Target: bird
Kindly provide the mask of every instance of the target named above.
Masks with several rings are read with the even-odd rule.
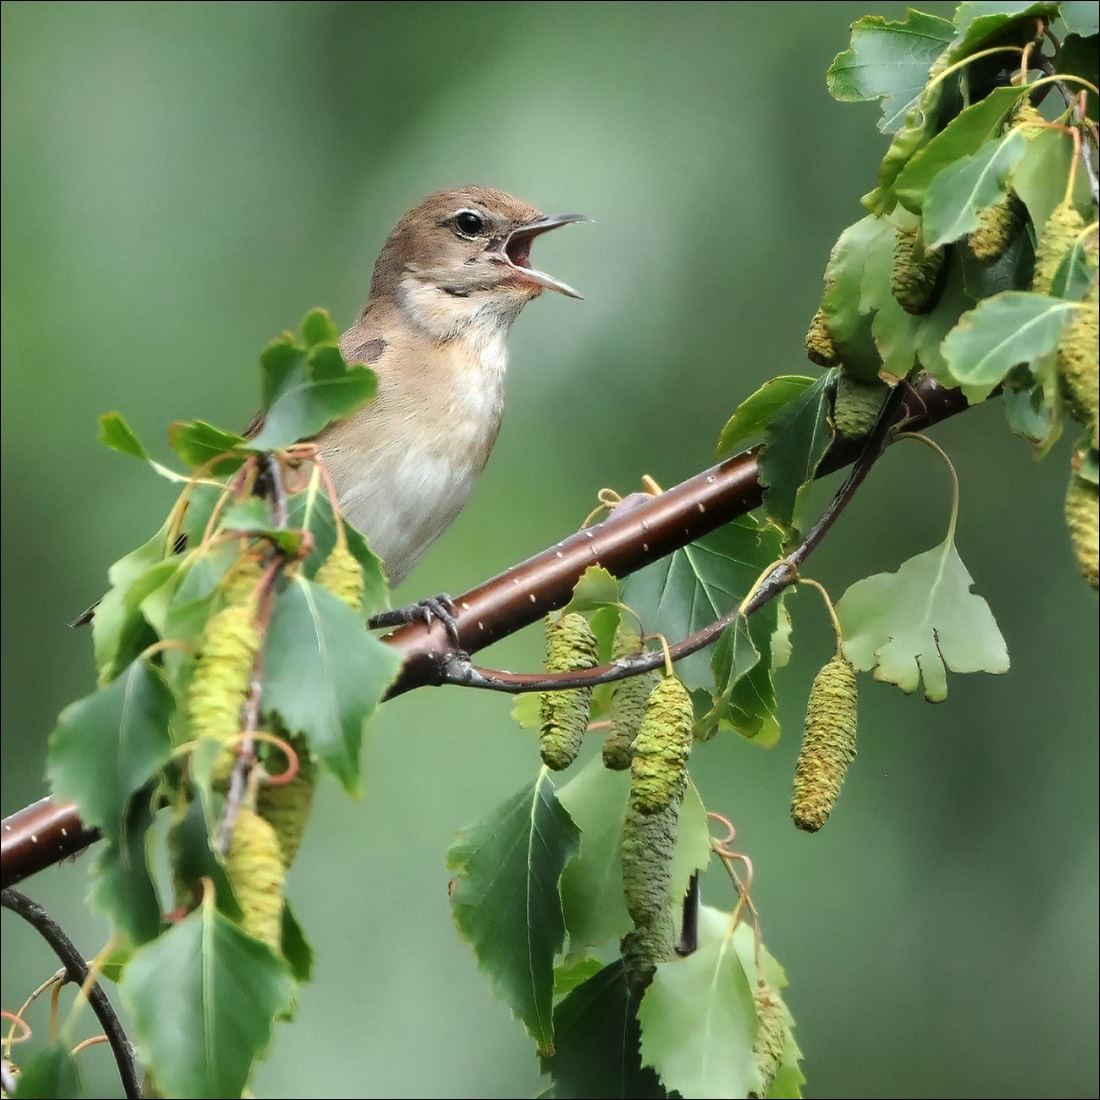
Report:
[[[532,240],[558,226],[589,220],[581,214],[547,214],[501,190],[469,185],[431,194],[405,213],[390,233],[375,263],[368,299],[357,319],[338,341],[347,362],[368,364],[378,377],[375,397],[354,413],[329,424],[311,439],[332,480],[342,516],[356,528],[380,560],[390,588],[401,582],[462,509],[494,446],[503,415],[508,332],[525,305],[547,289],[578,299],[582,297],[575,289],[530,265]],[[457,635],[449,597],[442,595],[373,616],[371,626],[393,626],[416,619],[441,619],[454,639]],[[262,411],[254,417],[242,435],[254,438],[265,423]],[[82,626],[93,619],[98,600],[70,625]]]
[[[390,587],[402,581],[461,510],[488,459],[499,432],[504,406],[508,332],[525,305],[548,289],[572,298],[582,297],[575,289],[530,265],[533,239],[557,227],[587,219],[581,214],[546,214],[504,191],[471,185],[432,193],[403,215],[387,238],[374,267],[368,299],[359,317],[339,340],[346,361],[369,364],[378,377],[376,397],[351,415],[328,424],[313,440],[332,478],[341,512],[380,558]]]

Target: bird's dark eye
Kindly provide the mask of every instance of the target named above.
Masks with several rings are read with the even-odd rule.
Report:
[[[465,209],[457,212],[453,218],[453,224],[458,233],[465,237],[472,238],[479,236],[484,232],[485,226],[484,218],[474,210]]]

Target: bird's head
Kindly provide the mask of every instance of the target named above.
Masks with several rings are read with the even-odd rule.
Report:
[[[508,324],[528,302],[547,288],[577,299],[581,296],[566,284],[532,266],[529,255],[534,238],[559,226],[588,219],[576,214],[548,215],[504,192],[476,185],[431,194],[402,217],[388,238],[375,267],[371,296],[390,295],[407,309],[430,320],[432,330],[466,324],[479,315],[495,315]]]

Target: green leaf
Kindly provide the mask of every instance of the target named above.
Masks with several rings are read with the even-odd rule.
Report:
[[[930,68],[953,37],[954,29],[948,21],[910,9],[904,22],[891,22],[879,16],[865,16],[852,25],[851,47],[835,58],[827,73],[827,86],[831,95],[842,102],[881,98],[883,116],[878,128],[886,133],[898,129],[906,114],[920,96],[928,82]]]
[[[925,698],[935,703],[947,697],[947,670],[960,673],[982,671],[999,674],[1009,671],[1009,659],[1005,643],[986,601],[970,591],[973,581],[950,539],[939,546],[909,559],[894,573],[873,575],[857,582],[846,591],[836,606],[844,637],[843,652],[859,671],[874,670],[875,679],[895,684],[906,693],[914,692],[923,678]]]
[[[109,917],[115,928],[120,929],[132,944],[139,945],[154,939],[161,932],[163,907],[149,865],[149,832],[154,820],[153,803],[156,788],[151,784],[139,796],[131,799],[123,837],[120,841],[107,840],[97,854],[91,876],[90,901],[95,908]]]
[[[553,998],[554,960],[563,945],[565,928],[558,886],[565,866],[578,850],[579,831],[555,795],[553,785],[543,767],[535,783],[462,832],[447,854],[447,865],[455,874],[451,895],[452,916],[460,933],[470,944],[494,991],[518,1015],[542,1054],[554,1052]]]
[[[608,607],[618,607],[620,582],[605,569],[599,566],[588,566],[574,587],[573,594],[570,601],[562,610],[563,614],[574,612],[586,614]]]
[[[566,866],[561,878],[561,901],[565,924],[570,938],[569,949],[571,954],[618,939],[631,930],[632,922],[625,904],[621,859],[622,834],[630,782],[629,771],[616,771],[604,768],[601,757],[595,756],[558,791],[558,799],[580,832],[579,855]]]
[[[963,315],[944,341],[942,350],[951,376],[962,389],[971,403],[982,400],[1019,364],[1029,365],[1057,348],[1063,332],[1081,307],[1063,299],[1021,291],[1009,291],[984,300],[974,309]]]
[[[623,585],[623,601],[639,615],[647,633],[661,633],[671,642],[680,641],[725,615],[740,603],[763,570],[782,556],[778,529],[762,524],[750,515],[740,518],[630,576]],[[704,650],[676,663],[677,672],[690,688],[710,688],[712,681],[708,655]]]
[[[687,1098],[759,1096],[764,1090],[753,1049],[757,1033],[757,1014],[749,978],[727,927],[725,934],[701,936],[697,951],[684,958],[660,964],[637,1012],[641,1028],[641,1051],[644,1064],[655,1068],[666,1090]]]
[[[817,468],[832,441],[833,433],[829,421],[830,404],[829,393],[832,380],[828,375],[824,375],[791,402],[774,417],[765,434],[765,450],[759,462],[760,481],[765,487],[764,502],[768,515],[784,529],[792,524],[798,490],[813,478]]]
[[[51,736],[48,772],[55,796],[78,804],[84,822],[100,829],[108,839],[125,845],[127,808],[131,798],[168,762],[171,750],[168,724],[175,710],[175,701],[158,672],[142,660],[136,660],[114,682],[64,709]]]
[[[1031,137],[1024,156],[1013,172],[1012,187],[1027,208],[1036,233],[1042,229],[1054,209],[1062,202],[1074,153],[1074,144],[1070,134],[1061,129],[1047,128]]]
[[[878,377],[882,361],[872,337],[870,307],[864,303],[865,273],[873,246],[884,233],[895,234],[897,230],[885,219],[867,216],[845,230],[832,248],[824,275],[825,289],[821,302],[821,309],[838,355],[847,371],[863,381],[875,381]]]
[[[707,866],[711,855],[710,833],[706,810],[696,785],[689,780],[678,816],[677,838],[670,875],[669,897],[682,898],[686,895],[691,877]]]
[[[922,112],[911,112],[904,127],[896,133],[887,152],[878,169],[878,185],[873,191],[862,197],[861,204],[874,216],[890,215],[898,203],[893,184],[902,170],[912,157],[930,138],[934,132],[930,120],[934,112],[930,101]],[[940,98],[942,86],[938,85],[925,96],[930,100]]]
[[[987,141],[1000,136],[1004,123],[1019,102],[1027,93],[1027,87],[1005,87],[996,89],[979,102],[964,109],[919,151],[912,157],[897,177],[894,187],[898,201],[914,214],[920,214],[932,183],[941,172],[961,159],[973,155]]]
[[[813,384],[815,380],[811,377],[783,375],[772,379],[739,405],[721,432],[717,448],[717,457],[724,457],[731,454],[746,441],[763,434],[774,416]]]
[[[254,1066],[269,1044],[275,1018],[291,1008],[295,987],[284,963],[264,944],[250,936],[221,914],[208,897],[201,906],[155,941],[136,951],[119,986],[131,1009],[139,1053],[152,1070],[161,1095],[211,1098],[240,1096],[247,1085]]]
[[[1100,10],[1094,0],[1064,0],[1060,5],[1060,16],[1070,34],[1085,37],[1094,36],[1100,33]]]
[[[587,955],[571,955],[555,968],[555,996],[563,997],[581,985],[603,969],[605,964],[598,959]]]
[[[377,382],[374,372],[364,364],[348,365],[340,352],[335,328],[325,311],[312,311],[303,322],[304,346],[288,333],[271,343],[261,356],[265,415],[262,427],[250,445],[259,450],[279,449],[315,435],[331,421],[349,415],[376,394]]]
[[[213,475],[225,475],[236,471],[248,457],[249,444],[242,436],[224,431],[204,421],[197,420],[188,422],[176,421],[169,426],[169,443],[186,465],[192,468],[206,467],[205,473]]]
[[[281,934],[281,952],[290,967],[293,978],[301,984],[312,980],[315,957],[315,952],[298,920],[292,911],[289,902],[284,901]]]
[[[1093,232],[1080,234],[1073,242],[1057,268],[1051,283],[1051,295],[1073,301],[1080,301],[1089,293],[1097,279],[1096,259],[1090,250],[1090,244],[1095,249]]]
[[[328,311],[322,308],[315,308],[307,313],[302,322],[301,331],[303,339],[310,348],[322,344],[331,344],[337,342],[339,338],[339,331],[335,325]]]
[[[111,588],[97,604],[92,623],[94,653],[101,683],[111,680],[149,644],[156,640],[152,635],[131,590],[139,578],[160,566],[171,553],[169,542],[171,534],[170,522],[166,521],[159,531],[147,542],[114,563],[108,573]]]
[[[1029,140],[1017,129],[1005,135],[986,142],[971,156],[961,158],[941,171],[931,182],[923,205],[924,235],[929,247],[938,248],[974,231],[980,225],[980,212],[1005,197],[1009,175],[1026,151]]]
[[[292,496],[288,503],[288,521],[290,525],[308,531],[313,539],[313,548],[305,563],[305,575],[312,579],[338,542],[338,527],[331,502],[321,487],[320,476],[314,476],[305,490]],[[361,615],[364,620],[388,605],[388,589],[380,558],[371,551],[360,533],[347,522],[343,526],[345,538],[349,549],[364,571],[364,592]]]
[[[633,926],[625,904],[621,857],[623,827],[629,789],[629,772],[606,769],[596,755],[558,793],[558,799],[580,831],[580,854],[567,865],[561,879],[561,900],[571,955],[622,938]],[[711,852],[706,812],[696,787],[690,783],[680,810],[669,896],[682,897],[686,892],[691,875],[707,864]]]
[[[880,232],[868,243],[860,285],[860,310],[871,317],[870,331],[878,364],[873,374],[859,375],[866,382],[876,381],[880,371],[902,378],[913,369],[915,355],[914,338],[925,316],[913,316],[903,309],[891,291],[891,287],[898,228],[894,221],[882,220]],[[911,221],[910,215],[899,211],[894,218],[903,223]],[[854,373],[845,363],[847,373]],[[877,361],[871,358],[868,365]]]
[[[120,413],[114,412],[101,415],[99,422],[100,428],[99,441],[109,448],[144,461],[149,461],[149,456],[141,442]]]
[[[318,585],[299,576],[277,595],[265,644],[263,668],[263,701],[265,713],[278,713],[287,732],[303,734],[320,758],[350,793],[358,792],[360,779],[360,752],[364,725],[402,664],[400,655],[368,633],[358,615],[339,598]]]
[[[244,915],[230,882],[223,861],[216,856],[211,845],[211,833],[215,826],[215,815],[208,801],[209,796],[200,788],[172,823],[168,837],[168,847],[174,879],[178,889],[183,886],[198,887],[206,878],[212,883],[215,903],[220,911],[235,922],[239,922]],[[185,897],[177,900],[189,906],[198,898]],[[194,754],[191,766],[195,770]]]
[[[17,1094],[19,1098],[41,1098],[45,1100],[67,1097],[78,1097],[84,1095],[82,1082],[76,1060],[63,1042],[55,1042],[35,1054],[20,1066],[17,1082]]]
[[[699,722],[702,727],[716,724],[727,716],[730,701],[739,682],[759,664],[762,655],[752,639],[749,626],[751,620],[740,617],[725,629],[714,648],[711,664],[713,674],[714,690],[712,710]]]
[[[956,10],[955,20],[958,32],[951,51],[952,59],[962,58],[979,49],[993,36],[1000,35],[1014,24],[1039,17],[1049,20],[1057,17],[1060,5],[1056,0],[1037,2],[1033,0],[992,0],[964,0]]]
[[[1060,404],[1054,405],[1047,401],[1045,387],[1038,384],[1025,389],[1018,389],[1012,386],[1006,386],[1002,400],[1007,423],[1013,432],[1032,443],[1045,454],[1053,432],[1060,431]]]
[[[664,1100],[666,1094],[654,1072],[642,1066],[639,1049],[639,1029],[633,1002],[628,991],[622,960],[617,960],[575,989],[559,1003],[554,1012],[556,1055],[541,1057],[540,1070],[551,1077],[551,1088],[543,1095],[562,1100],[591,1100],[595,1098],[630,1098],[634,1100]]]
[[[1000,257],[991,263],[980,261],[974,257],[969,248],[960,248],[953,250],[953,255],[961,264],[966,294],[973,300],[967,308],[977,301],[1008,290],[1026,290],[1031,286],[1035,257],[1035,246],[1028,228],[1021,226]]]
[[[962,261],[959,257],[960,249],[954,249],[947,262],[939,298],[934,309],[920,318],[914,334],[914,347],[919,365],[947,386],[953,387],[957,384],[948,369],[942,350],[943,339],[956,325],[960,317],[974,306],[974,300],[967,292]]]

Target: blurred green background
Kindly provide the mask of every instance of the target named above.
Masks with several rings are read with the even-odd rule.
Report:
[[[605,484],[629,492],[646,471],[669,485],[711,463],[715,437],[735,404],[773,374],[811,372],[801,347],[830,245],[860,211],[884,148],[874,107],[831,102],[823,74],[860,14],[902,15],[902,4],[350,3],[4,3],[3,4],[3,813],[42,797],[45,742],[59,708],[94,687],[89,635],[64,625],[103,590],[106,567],[157,529],[172,496],[165,482],[96,444],[96,416],[117,408],[161,455],[168,421],[199,416],[233,429],[256,407],[258,350],[317,304],[349,324],[364,300],[375,254],[398,215],[427,191],[473,181],[506,189],[549,211],[583,211],[596,220],[538,242],[536,263],[583,290],[583,304],[550,295],[529,307],[513,332],[508,417],[475,499],[397,595],[399,600],[470,587],[576,528]],[[787,967],[810,1096],[1095,1096],[1097,1091],[1097,601],[1072,567],[1061,514],[1068,450],[1037,466],[991,404],[935,430],[963,479],[959,548],[1008,638],[1011,674],[952,678],[949,700],[935,707],[868,681],[861,702],[861,750],[831,825],[818,837],[798,835],[788,819],[789,787],[807,685],[832,645],[817,596],[794,597],[796,660],[779,678],[785,739],[770,753],[729,738],[700,747],[692,769],[710,808],[731,816],[754,867],[765,942]],[[454,690],[416,692],[382,708],[368,736],[366,795],[358,804],[325,786],[290,888],[318,952],[317,975],[256,1081],[256,1095],[522,1097],[542,1087],[523,1030],[492,997],[449,921],[443,853],[457,830],[531,779],[536,748],[509,720],[507,699]],[[950,505],[946,473],[922,447],[895,448],[813,561],[812,572],[834,591],[940,541]],[[84,860],[28,882],[91,956],[104,941],[103,925],[86,911]],[[13,1009],[57,964],[5,913],[3,1007]],[[531,668],[541,659],[541,633],[531,629],[485,655],[500,667]],[[96,1096],[117,1091],[104,1047],[83,1055]],[[717,877],[704,886],[709,901],[728,907],[729,893]]]

